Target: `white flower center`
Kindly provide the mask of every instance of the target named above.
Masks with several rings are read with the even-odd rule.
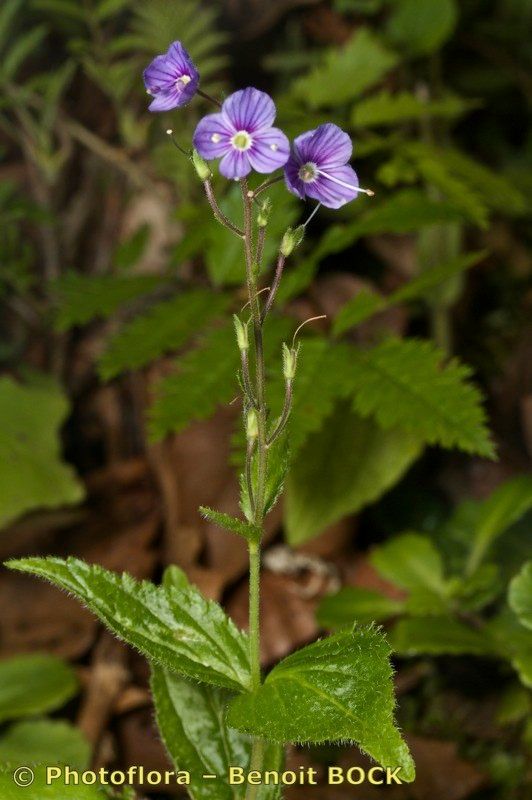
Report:
[[[316,164],[312,162],[308,162],[301,166],[298,173],[299,178],[305,183],[310,183],[316,180],[318,176],[319,172]]]
[[[185,75],[180,76],[175,82],[177,88],[180,88],[185,86],[190,83],[191,79],[192,78],[188,75],[184,74]]]
[[[249,133],[245,130],[241,130],[234,134],[231,139],[231,143],[235,149],[242,151],[247,151],[252,145],[252,139]]]

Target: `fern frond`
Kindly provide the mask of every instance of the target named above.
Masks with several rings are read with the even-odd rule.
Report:
[[[494,458],[494,447],[489,435],[479,390],[469,380],[472,370],[455,360],[442,367],[442,353],[430,342],[413,339],[409,340],[388,339],[368,352],[351,347],[350,377],[354,409],[363,416],[374,416],[378,424],[385,429],[397,427],[414,432],[428,444],[438,444],[447,448],[456,448],[490,458]]]
[[[345,396],[349,393],[351,386],[349,375],[349,359],[350,348],[343,345],[334,345],[324,338],[304,339],[301,349],[294,386],[292,409],[290,424],[290,448],[293,455],[298,451],[311,433],[320,429],[324,419],[331,414],[338,398]],[[273,382],[271,396],[272,407],[277,410],[282,406],[284,391],[284,382],[278,379]]]
[[[120,307],[152,291],[161,284],[161,276],[147,275],[107,275],[89,276],[71,271],[66,273],[53,284],[53,292],[56,309],[54,324],[57,330],[64,331],[76,325],[83,325],[97,318],[108,318]]]
[[[180,431],[193,421],[207,418],[213,414],[219,405],[228,403],[238,392],[238,377],[240,360],[232,322],[205,333],[196,349],[189,352],[177,362],[178,372],[162,380],[158,387],[156,399],[150,411],[150,435],[156,441],[169,433]],[[266,363],[270,366],[275,355],[280,352],[281,345],[292,325],[289,319],[273,317],[266,322],[264,341]]]
[[[229,402],[237,391],[237,374],[239,366],[238,350],[234,341],[234,331],[231,323],[206,333],[199,346],[184,356],[178,363],[179,372],[162,380],[158,386],[156,399],[150,410],[150,435],[153,440],[161,439],[169,433],[181,431],[192,421],[207,418],[213,414],[218,405]]]
[[[110,342],[107,349],[99,360],[99,371],[102,378],[108,380],[127,370],[142,368],[165,353],[178,350],[198,331],[227,309],[230,302],[230,296],[199,289],[186,292],[166,301],[157,304],[144,314],[125,325],[122,329]]]

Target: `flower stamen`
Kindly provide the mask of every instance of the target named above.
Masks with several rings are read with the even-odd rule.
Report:
[[[318,174],[336,184],[350,190],[365,194],[368,196],[373,197],[376,193],[372,190],[359,187],[352,184],[349,184],[319,169],[317,171]]]
[[[252,145],[252,139],[249,133],[245,130],[241,130],[235,133],[231,139],[231,143],[237,150],[241,151],[245,151],[249,149]]]
[[[319,172],[317,165],[312,162],[308,162],[300,167],[298,174],[299,178],[305,183],[310,183],[316,180],[318,176]]]

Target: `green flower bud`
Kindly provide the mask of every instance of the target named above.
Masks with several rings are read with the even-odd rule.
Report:
[[[249,346],[248,328],[247,323],[245,325],[235,313],[233,318],[238,346],[241,351],[248,350]]]
[[[195,168],[197,174],[201,181],[204,182],[212,177],[212,173],[210,168],[207,162],[202,158],[198,152],[194,148],[192,155],[192,162]]]
[[[290,348],[283,342],[283,374],[286,381],[292,381],[295,376],[297,366],[297,362],[299,350],[299,344],[297,348]]]
[[[259,227],[265,227],[267,226],[272,209],[272,203],[270,198],[265,198],[262,203],[257,217],[257,223]]]
[[[305,226],[302,225],[294,229],[289,227],[285,233],[282,240],[280,251],[283,256],[287,257],[300,245],[304,238],[305,232]]]
[[[246,434],[248,441],[254,441],[258,436],[258,419],[256,411],[254,409],[250,409],[247,414],[246,423]]]

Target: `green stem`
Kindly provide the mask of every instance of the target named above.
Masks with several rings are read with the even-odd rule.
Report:
[[[435,343],[446,355],[450,355],[452,351],[452,333],[448,308],[445,306],[437,305],[432,307],[431,312],[431,322],[432,336]]]
[[[252,213],[252,199],[249,195],[247,180],[241,180],[241,187],[244,209],[244,242],[247,286],[252,316],[255,350],[255,393],[258,430],[255,454],[257,461],[257,479],[254,497],[254,524],[262,530],[264,518],[267,459],[267,416],[265,396],[265,371],[262,324],[260,303],[257,291],[257,267],[254,261],[253,226]],[[249,579],[249,622],[250,656],[252,687],[255,692],[261,686],[260,652],[260,542],[250,542],[249,547],[250,574]],[[253,740],[250,768],[254,770],[261,770],[264,756],[264,741],[256,736]],[[246,800],[255,800],[259,786],[247,785]],[[248,461],[252,456],[248,447]],[[251,470],[251,463],[247,463],[247,469]]]

